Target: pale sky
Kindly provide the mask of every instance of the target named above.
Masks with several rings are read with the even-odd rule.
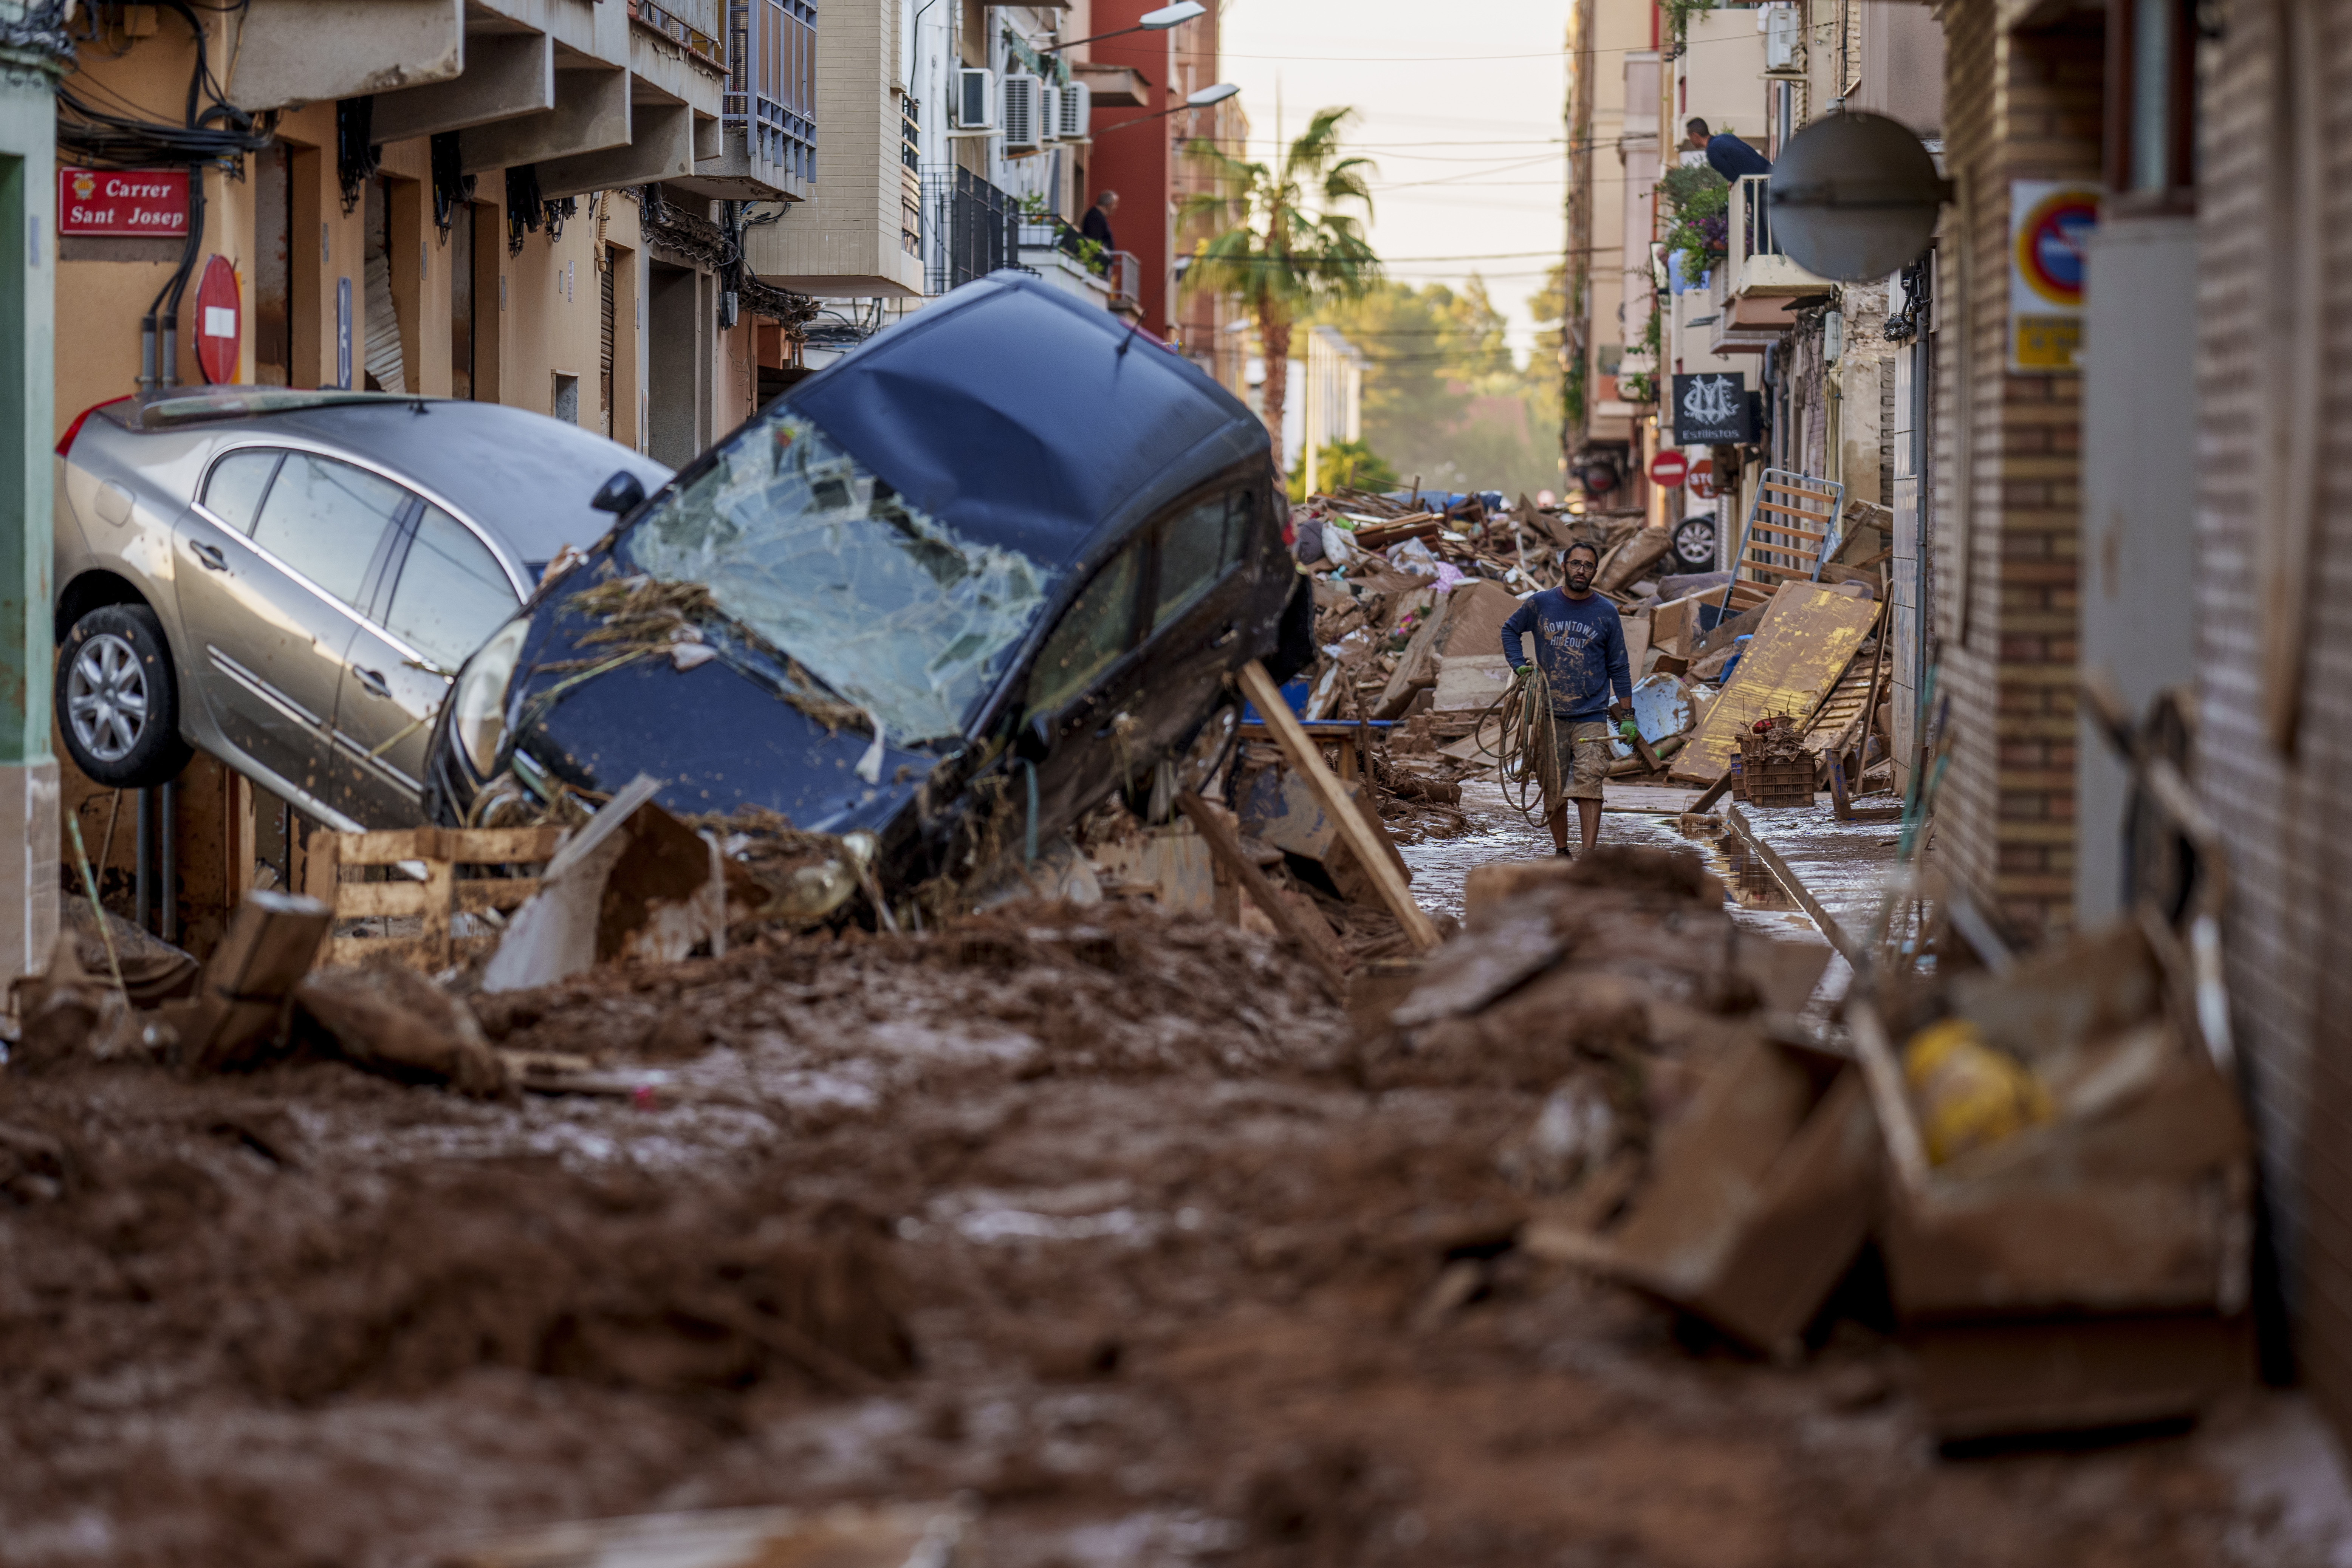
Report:
[[[1250,158],[1269,161],[1276,155],[1277,96],[1283,134],[1295,135],[1316,109],[1349,103],[1361,111],[1349,132],[1349,146],[1378,163],[1370,239],[1398,282],[1460,282],[1476,269],[1512,321],[1511,342],[1523,357],[1533,339],[1526,303],[1562,247],[1564,36],[1569,0],[1223,0],[1223,79],[1239,84],[1251,125]]]

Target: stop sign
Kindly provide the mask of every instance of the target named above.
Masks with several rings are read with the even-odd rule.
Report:
[[[1701,458],[1691,469],[1688,476],[1688,484],[1693,497],[1702,500],[1712,500],[1717,495],[1712,461],[1708,458]]]
[[[1653,481],[1664,488],[1671,489],[1681,486],[1689,471],[1689,460],[1678,450],[1668,448],[1656,453],[1650,462],[1648,472]]]
[[[237,378],[241,323],[240,293],[235,268],[226,258],[215,253],[205,266],[195,294],[195,355],[208,383],[215,384],[234,383]]]

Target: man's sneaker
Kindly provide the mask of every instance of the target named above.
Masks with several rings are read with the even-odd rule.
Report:
[[[1575,852],[1570,847],[1561,846],[1555,848],[1555,856],[1561,858],[1575,858]]]

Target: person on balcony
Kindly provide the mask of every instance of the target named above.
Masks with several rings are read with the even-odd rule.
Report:
[[[1106,190],[1099,194],[1083,216],[1081,229],[1083,237],[1098,244],[1106,254],[1116,249],[1110,217],[1117,208],[1119,199],[1117,191]]]
[[[1737,135],[1727,132],[1712,135],[1704,142],[1707,163],[1728,183],[1736,184],[1742,177],[1752,175],[1769,175],[1773,165],[1755,147]],[[1690,127],[1696,132],[1704,132],[1704,122],[1694,119]]]

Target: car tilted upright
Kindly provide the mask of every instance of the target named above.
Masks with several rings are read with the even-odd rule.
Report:
[[[671,470],[603,437],[546,416],[491,404],[326,390],[217,386],[172,389],[104,404],[82,414],[62,438],[55,521],[56,709],[66,750],[82,773],[101,784],[147,787],[176,777],[194,750],[210,753],[323,823],[342,830],[407,826],[426,820],[421,790],[431,727],[457,669],[529,595],[551,560],[595,542],[614,521],[593,501],[658,488]]]
[[[1311,601],[1280,540],[1282,517],[1266,430],[1244,405],[1157,340],[1017,274],[969,284],[795,386],[646,499],[579,565],[551,582],[468,662],[437,725],[429,786],[441,820],[458,825],[518,799],[542,808],[567,791],[591,805],[647,774],[679,814],[777,813],[803,831],[873,835],[881,881],[898,889],[1029,847],[1197,740],[1212,715],[1231,733],[1231,672],[1253,658],[1295,667],[1310,655]]]

